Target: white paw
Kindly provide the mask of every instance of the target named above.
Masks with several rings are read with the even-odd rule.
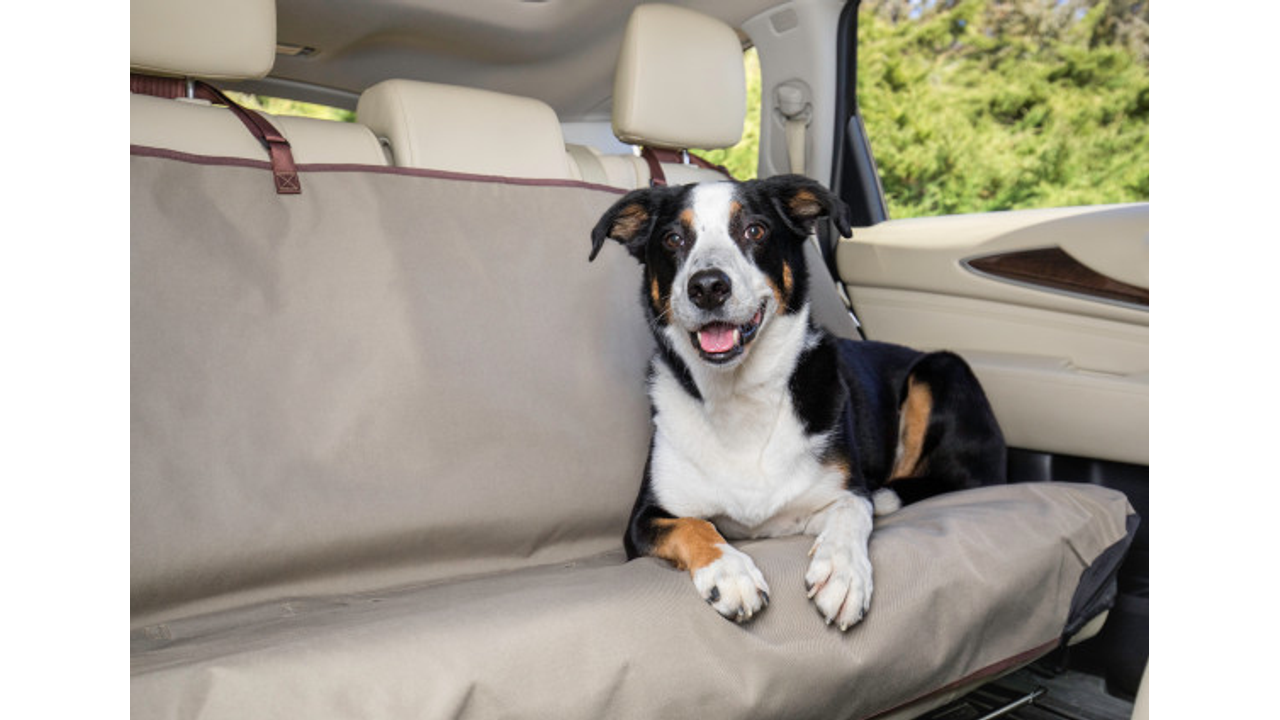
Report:
[[[869,608],[872,592],[872,567],[866,548],[850,543],[837,542],[820,535],[810,552],[811,560],[805,578],[808,594],[828,624],[834,623],[844,632],[861,620]]]
[[[750,620],[754,614],[764,609],[769,603],[768,586],[759,570],[749,556],[726,544],[720,544],[721,557],[707,565],[692,572],[693,581],[700,595],[723,616],[740,623]]]

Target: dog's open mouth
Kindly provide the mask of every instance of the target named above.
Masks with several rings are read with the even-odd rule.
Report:
[[[718,364],[729,362],[743,353],[746,347],[756,335],[764,319],[765,306],[763,303],[748,323],[739,325],[722,322],[709,323],[690,335],[702,358],[708,362]]]

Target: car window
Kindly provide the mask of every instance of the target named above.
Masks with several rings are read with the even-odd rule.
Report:
[[[249,109],[262,111],[272,115],[298,116],[345,122],[354,122],[356,117],[355,112],[340,108],[282,98],[228,91],[226,94],[237,103]]]
[[[1149,200],[1148,79],[1148,2],[1050,0],[864,0],[858,19],[857,100],[892,218],[1141,201]]]

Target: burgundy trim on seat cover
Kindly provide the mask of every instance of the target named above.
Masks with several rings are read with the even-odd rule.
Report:
[[[416,177],[429,177],[442,179],[530,186],[569,187],[601,191],[619,195],[626,195],[627,189],[582,181],[551,178],[524,178],[466,173],[449,171],[351,163],[307,163],[297,165],[297,170],[305,172],[367,172]],[[194,164],[217,166],[230,166],[271,171],[271,164],[266,161],[224,156],[211,156],[153,147],[130,144],[130,155],[161,158]]]

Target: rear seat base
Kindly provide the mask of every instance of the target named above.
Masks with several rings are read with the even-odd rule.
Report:
[[[744,543],[775,591],[769,609],[744,627],[726,621],[706,607],[681,573],[652,558],[624,563],[620,549],[595,557],[464,580],[352,595],[294,598],[135,630],[133,644],[133,717],[274,718],[320,717],[567,718],[688,717],[867,717],[927,700],[934,693],[1004,672],[1056,647],[1085,559],[1124,539],[1127,504],[1117,492],[1086,485],[1028,484],[980,489],[913,505],[879,523],[871,545],[877,591],[868,619],[847,635],[827,628],[804,595],[803,576],[809,539],[800,537]]]

